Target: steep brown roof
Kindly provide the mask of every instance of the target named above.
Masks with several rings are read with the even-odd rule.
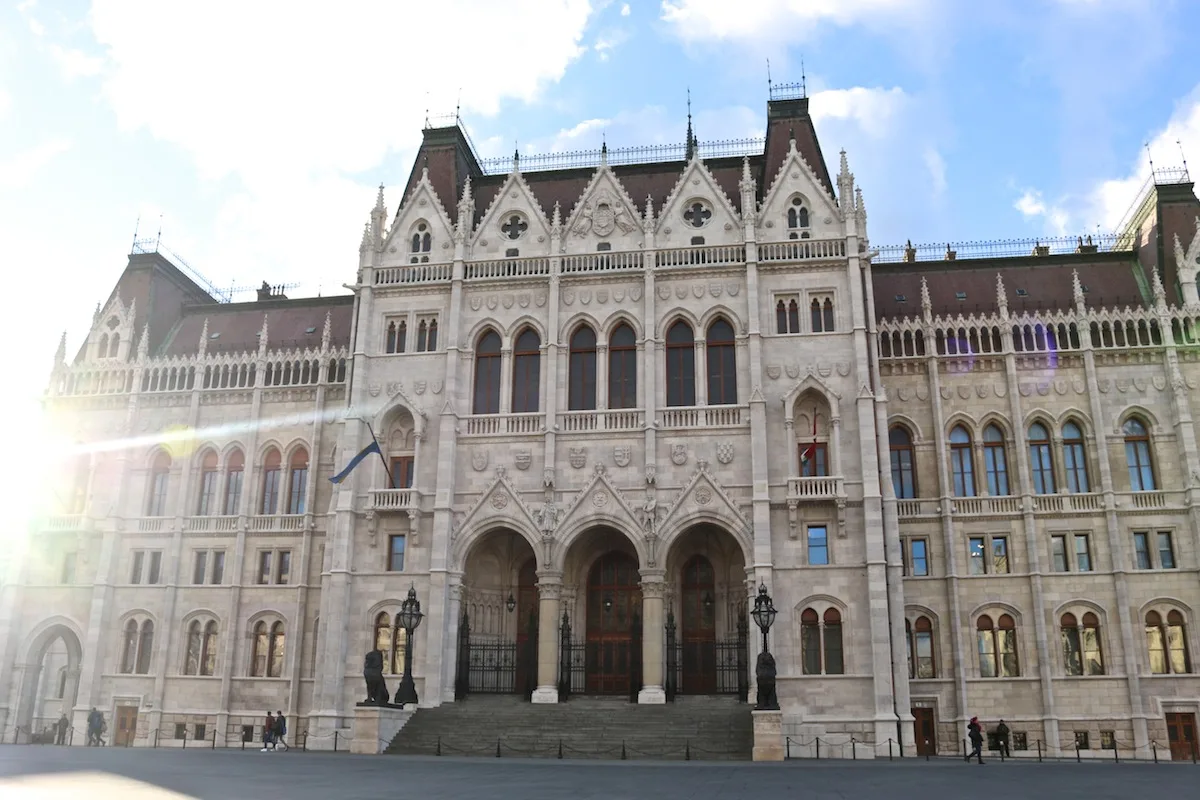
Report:
[[[349,343],[353,309],[353,294],[328,297],[293,299],[276,299],[259,302],[209,305],[188,307],[168,338],[158,350],[157,355],[192,355],[197,352],[203,326],[207,319],[209,337],[206,347],[208,352],[235,352],[256,351],[265,314],[268,326],[268,349],[320,348],[326,313],[330,315],[332,344],[344,345]]]
[[[1015,312],[1073,308],[1072,272],[1078,270],[1081,284],[1085,287],[1085,301],[1089,307],[1118,307],[1141,305],[1146,302],[1144,274],[1133,252],[1107,252],[1009,258],[986,258],[952,261],[878,264],[871,266],[877,318],[893,318],[921,316],[921,279],[926,279],[934,315],[991,313],[998,310],[996,277],[1003,277],[1009,310]],[[960,292],[966,294],[964,299],[957,298]]]

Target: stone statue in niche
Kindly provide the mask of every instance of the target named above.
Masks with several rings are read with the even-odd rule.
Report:
[[[757,693],[757,702],[755,710],[778,710],[779,706],[776,693],[776,677],[777,673],[774,657],[769,652],[763,651],[758,655],[756,667]]]
[[[383,674],[383,653],[377,649],[373,649],[365,655],[363,673],[367,689],[367,699],[358,705],[371,706],[388,706],[390,697]]]
[[[557,524],[559,509],[553,501],[545,503],[540,509],[535,509],[533,513],[535,521],[543,535],[547,535],[553,532]]]
[[[642,525],[644,530],[651,533],[655,529],[657,514],[657,500],[653,495],[647,494],[646,499],[642,507]]]

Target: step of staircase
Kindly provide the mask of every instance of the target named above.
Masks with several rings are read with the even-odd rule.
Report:
[[[626,698],[579,696],[560,704],[534,704],[513,695],[474,695],[464,700],[418,711],[388,746],[387,753],[495,757],[522,757],[571,758],[678,760],[750,760],[753,744],[752,708],[730,696],[688,696],[664,705],[641,705],[627,702]]]

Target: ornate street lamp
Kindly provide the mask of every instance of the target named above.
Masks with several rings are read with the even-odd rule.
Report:
[[[611,612],[613,605],[613,600],[611,595],[606,595],[603,600],[603,605],[605,612]]]
[[[760,583],[758,593],[754,601],[754,606],[751,615],[762,632],[763,641],[762,652],[768,654],[768,632],[774,621],[777,613],[772,600],[768,593],[764,583]]]
[[[423,614],[414,587],[410,585],[410,590],[397,615],[397,623],[406,631],[404,674],[395,699],[396,703],[404,705],[419,703],[412,674],[413,634],[423,618]]]
[[[505,604],[506,608],[509,613],[513,612],[516,606],[516,601],[514,597],[510,591],[510,593]]]

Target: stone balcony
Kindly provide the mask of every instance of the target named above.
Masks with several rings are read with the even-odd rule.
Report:
[[[1064,516],[1101,514],[1106,510],[1104,494],[1099,492],[1086,493],[1065,493],[1029,496],[1036,516]],[[1117,512],[1122,514],[1186,511],[1186,493],[1182,491],[1155,490],[1140,492],[1120,492],[1115,494],[1115,504]],[[1022,496],[954,497],[948,499],[951,515],[963,517],[983,517],[1018,516],[1024,513]],[[942,510],[942,500],[935,498],[897,499],[898,516],[902,521],[938,517]]]
[[[369,501],[368,508],[372,511],[379,513],[393,513],[415,511],[419,508],[420,497],[416,490],[409,488],[401,489],[374,489],[369,491]]]
[[[800,502],[816,502],[845,500],[844,477],[840,476],[792,477],[788,479],[788,490],[787,499],[790,504]]]

